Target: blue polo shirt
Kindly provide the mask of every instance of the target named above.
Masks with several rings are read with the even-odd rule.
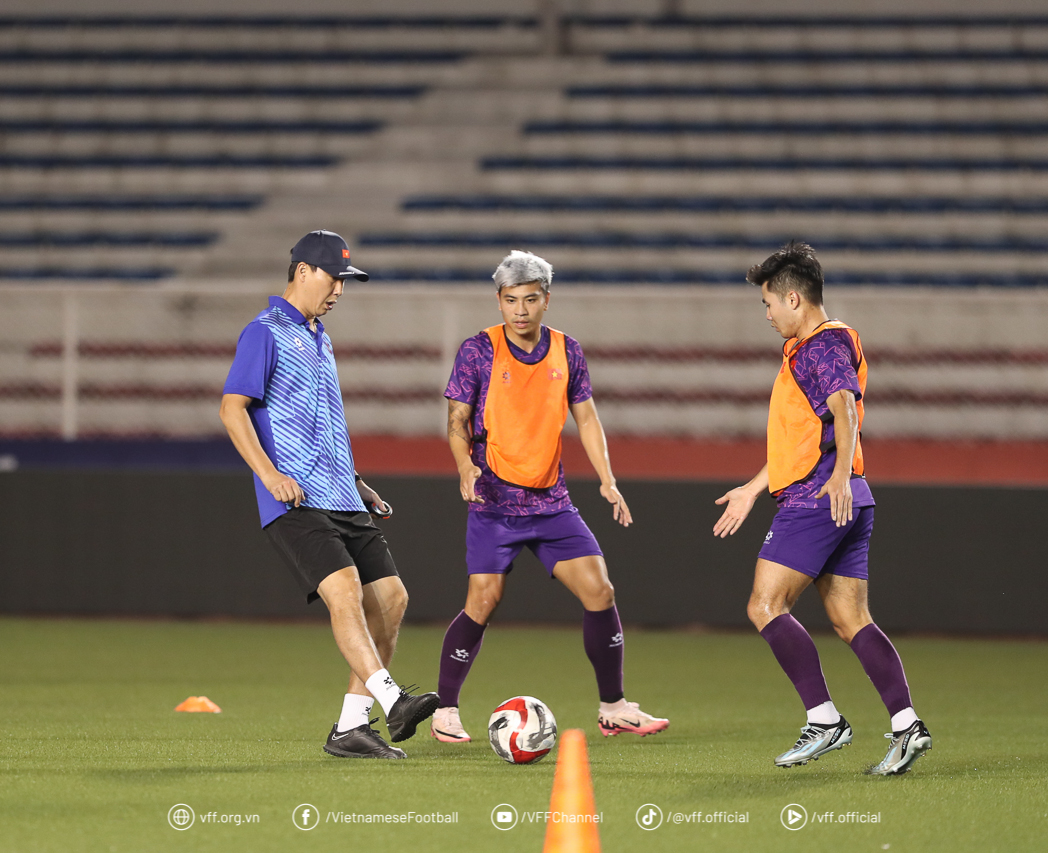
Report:
[[[353,459],[331,341],[319,319],[313,332],[304,316],[284,298],[274,296],[269,299],[269,308],[260,313],[241,333],[223,393],[247,396],[254,400],[247,409],[263,449],[280,472],[294,479],[305,493],[304,505],[312,508],[346,511],[366,511],[355,485]],[[289,505],[275,499],[255,475],[255,488],[263,528],[288,510]]]

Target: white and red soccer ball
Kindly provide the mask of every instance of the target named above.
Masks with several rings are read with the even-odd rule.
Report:
[[[513,764],[529,764],[538,762],[551,751],[557,740],[557,726],[555,718],[547,706],[538,699],[528,696],[518,696],[501,703],[491,715],[488,726],[489,740],[494,751],[507,762]]]

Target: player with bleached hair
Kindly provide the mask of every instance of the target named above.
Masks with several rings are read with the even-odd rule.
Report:
[[[551,575],[565,585],[583,604],[583,645],[595,671],[600,701],[597,724],[605,737],[627,732],[645,735],[665,730],[669,720],[652,717],[623,696],[623,632],[600,546],[570,500],[561,463],[561,436],[568,412],[573,415],[586,453],[601,481],[600,492],[612,506],[614,520],[627,527],[633,518],[612,474],[605,435],[593,401],[586,361],[577,341],[541,322],[549,306],[552,266],[529,252],[514,251],[503,260],[493,275],[502,322],[466,340],[460,347],[445,394],[449,402],[448,440],[459,471],[461,498],[468,503],[467,548],[468,593],[464,609],[448,627],[441,652],[438,691],[441,706],[433,716],[432,735],[445,744],[471,741],[459,718],[459,694],[481,645],[486,627],[504,593],[507,574],[525,545],[533,551]]]
[[[768,321],[785,340],[782,366],[773,388],[769,415],[767,465],[747,484],[727,492],[715,502],[726,507],[713,532],[722,538],[737,532],[758,497],[766,488],[775,496],[779,508],[759,555],[747,614],[800,694],[808,718],[795,745],[774,760],[782,768],[806,763],[852,742],[852,729],[832,702],[815,645],[805,628],[789,613],[803,591],[814,582],[835,630],[857,656],[891,716],[891,744],[885,758],[868,772],[877,775],[902,774],[932,746],[931,735],[914,710],[902,662],[892,643],[873,621],[868,606],[868,548],[874,520],[874,500],[865,476],[860,438],[868,367],[857,332],[839,321],[829,319],[823,305],[823,272],[811,246],[793,241],[748,272],[747,281],[760,287]]]

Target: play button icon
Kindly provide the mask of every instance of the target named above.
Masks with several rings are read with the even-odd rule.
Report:
[[[805,808],[798,804],[789,804],[783,808],[780,814],[780,821],[785,828],[792,831],[798,830],[802,828],[806,825],[808,819],[808,815]]]

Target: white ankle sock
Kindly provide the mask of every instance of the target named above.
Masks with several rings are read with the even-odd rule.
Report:
[[[913,708],[909,707],[892,716],[890,725],[893,733],[900,732],[910,727],[918,718]]]
[[[833,701],[827,701],[813,708],[807,710],[807,722],[822,725],[834,725],[840,721],[841,716],[835,707]]]
[[[344,732],[362,725],[369,723],[369,715],[375,700],[370,696],[346,693],[337,727],[338,732]]]
[[[387,715],[395,702],[401,697],[400,688],[390,675],[387,670],[383,668],[375,672],[365,683],[366,687],[379,703]]]

